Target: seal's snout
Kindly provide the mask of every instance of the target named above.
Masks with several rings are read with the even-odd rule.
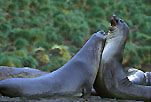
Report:
[[[107,37],[105,35],[107,34],[103,31],[105,30],[101,30],[96,33],[94,34],[98,37],[104,39]]]
[[[107,34],[103,31],[105,30],[100,30],[99,33],[103,35],[105,35]]]
[[[112,17],[111,15],[110,22],[111,26],[109,28],[110,31],[114,31],[116,28],[117,24],[118,24],[120,19],[119,18],[119,17],[114,14],[113,15]]]

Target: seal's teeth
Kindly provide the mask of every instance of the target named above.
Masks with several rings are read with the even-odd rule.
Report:
[[[116,21],[113,20],[113,18],[110,22],[111,26],[116,26]]]

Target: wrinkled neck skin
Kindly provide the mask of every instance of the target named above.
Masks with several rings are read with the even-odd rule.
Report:
[[[126,32],[125,30],[117,28],[118,29],[113,30],[115,31],[109,32],[109,35],[108,33],[106,43],[102,56],[102,64],[108,64],[107,67],[108,65],[107,69],[105,66],[105,69],[102,70],[108,70],[109,72],[109,69],[113,71],[113,74],[115,74],[114,76],[118,78],[122,78],[117,76],[122,76],[124,77],[125,75],[123,71],[122,62],[123,58],[124,50],[128,35],[129,32],[128,31]],[[119,73],[117,74],[114,73]]]
[[[120,64],[121,63],[122,63],[123,56],[125,45],[127,39],[127,35],[129,34],[123,34],[128,32],[124,32],[123,30],[116,29],[114,32],[110,32],[112,33],[108,35],[107,38],[105,48],[103,53],[105,54],[103,55],[110,54],[111,56],[108,55],[108,58],[112,59],[114,55],[114,59],[118,60]]]

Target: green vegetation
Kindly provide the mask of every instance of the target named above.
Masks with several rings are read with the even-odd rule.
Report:
[[[90,36],[94,33],[103,28],[107,33],[109,24],[108,21],[110,16],[114,13],[126,21],[130,29],[130,33],[127,45],[126,46],[123,64],[126,66],[141,68],[145,65],[151,64],[151,1],[149,0],[0,0],[0,57],[0,65],[4,65],[18,67],[31,67],[41,69],[47,71],[51,71],[55,70],[60,67],[68,61],[83,45]]]

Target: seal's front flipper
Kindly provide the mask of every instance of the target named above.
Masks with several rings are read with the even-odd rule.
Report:
[[[90,97],[91,93],[91,89],[87,89],[86,88],[82,89],[82,97],[85,98]]]
[[[91,95],[92,85],[91,84],[87,84],[86,87],[85,86],[82,90],[82,95],[83,93],[82,97],[86,98],[90,96]]]

